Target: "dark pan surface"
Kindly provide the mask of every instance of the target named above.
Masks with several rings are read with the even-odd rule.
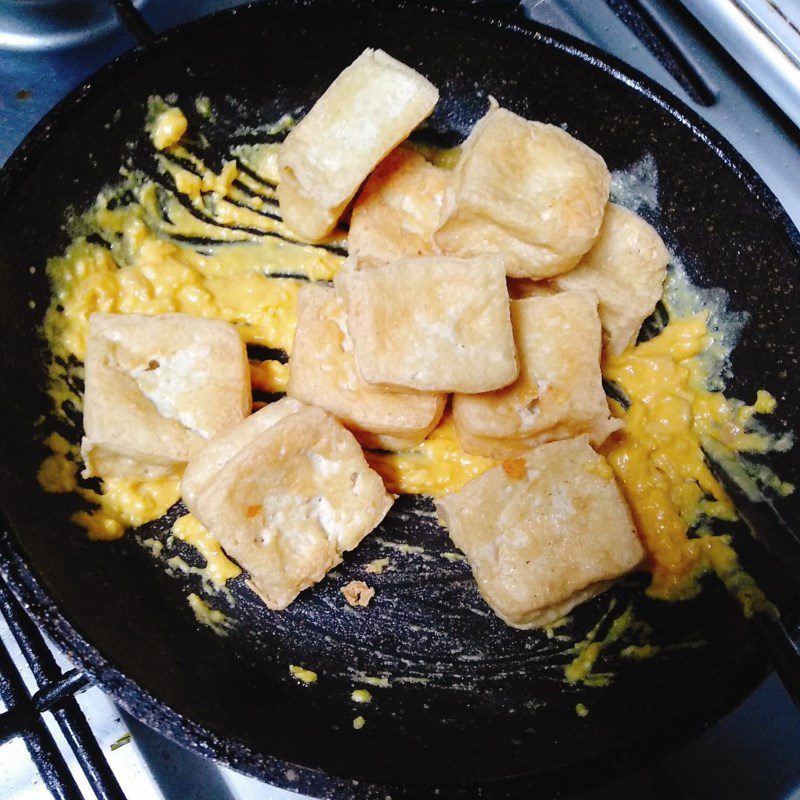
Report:
[[[329,796],[416,797],[460,795],[502,797],[528,797],[599,781],[656,756],[728,712],[764,676],[765,661],[735,605],[713,580],[697,601],[671,605],[644,599],[639,578],[578,609],[567,632],[579,640],[605,615],[611,598],[653,627],[653,642],[669,646],[658,658],[640,662],[619,657],[620,646],[609,648],[600,668],[615,675],[608,688],[570,687],[561,678],[569,643],[507,628],[482,606],[465,564],[439,557],[451,547],[428,513],[433,505],[425,498],[400,500],[378,537],[425,549],[395,559],[399,569],[373,578],[379,594],[366,614],[343,613],[339,586],[363,576],[363,564],[387,553],[378,540],[369,539],[337,570],[342,580],[325,580],[282,614],[270,613],[239,585],[233,630],[224,640],[197,624],[185,601],[186,585],[166,575],[130,537],[108,544],[91,543],[68,520],[73,500],[41,492],[34,477],[43,452],[33,444],[35,420],[49,407],[42,389],[41,344],[35,331],[49,294],[41,266],[68,242],[62,225],[66,208],[85,208],[104,184],[115,180],[126,142],[140,138],[147,96],[177,93],[184,105],[201,92],[238,122],[265,123],[301,106],[306,110],[337,73],[367,46],[380,47],[426,74],[443,93],[431,127],[462,137],[485,109],[488,94],[524,116],[559,124],[600,152],[614,170],[652,153],[659,168],[660,213],[652,220],[701,285],[728,288],[733,306],[753,314],[735,358],[730,393],[749,399],[763,386],[780,398],[783,424],[796,430],[800,408],[797,368],[799,236],[766,188],[741,160],[680,105],[603,58],[528,25],[521,27],[422,8],[317,2],[292,5],[265,3],[203,21],[109,67],[65,102],[33,133],[7,167],[0,190],[0,287],[2,442],[0,496],[7,520],[0,555],[12,585],[58,642],[133,714],[181,743],[283,786]],[[391,688],[370,687],[375,700],[365,709],[350,702],[356,672],[390,676]],[[321,677],[310,688],[290,679],[289,663],[313,667]],[[784,478],[800,483],[797,459],[788,454],[776,466]],[[368,721],[363,731],[353,731],[352,718],[362,712]],[[784,512],[796,519],[797,499],[788,500]],[[583,719],[574,710],[579,701],[591,710]],[[224,112],[217,134],[226,137]]]

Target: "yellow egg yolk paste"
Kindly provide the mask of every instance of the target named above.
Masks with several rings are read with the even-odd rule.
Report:
[[[236,326],[245,342],[285,356],[251,360],[253,390],[269,393],[285,391],[287,376],[285,357],[291,352],[297,290],[303,280],[331,281],[345,257],[341,232],[317,247],[302,243],[280,220],[276,197],[278,144],[239,145],[216,173],[181,139],[187,127],[178,108],[155,105],[148,128],[156,150],[157,176],[128,171],[119,186],[102,191],[93,207],[73,223],[75,238],[62,256],[49,260],[47,268],[54,294],[42,328],[50,348],[49,383],[57,426],[71,436],[53,432],[44,440],[51,453],[43,462],[38,479],[49,492],[77,492],[94,507],[73,517],[95,539],[112,539],[163,514],[179,497],[179,474],[151,481],[105,480],[99,492],[84,485],[79,477],[79,390],[89,316],[95,312],[156,314],[178,312],[227,320]],[[709,389],[708,355],[720,343],[709,325],[709,311],[668,302],[669,322],[661,333],[606,363],[603,374],[626,396],[629,406],[611,404],[626,426],[602,447],[630,505],[647,554],[646,568],[652,573],[651,594],[666,599],[686,598],[697,591],[696,577],[709,568],[734,574],[737,560],[726,538],[703,533],[709,520],[735,518],[735,508],[704,462],[703,447],[734,460],[739,452],[763,452],[782,445],[754,424],[754,415],[772,412],[775,400],[761,391],[751,407]],[[392,492],[440,495],[458,488],[496,463],[462,451],[448,415],[418,447],[399,453],[367,453],[367,457]],[[190,516],[177,521],[172,535],[196,547],[207,561],[206,578],[217,587],[239,573],[212,537]],[[763,468],[760,483],[782,493],[792,490]],[[448,167],[453,161],[450,151],[438,161]],[[195,600],[194,612],[204,611]]]
[[[697,577],[709,568],[728,575],[735,566],[735,556],[727,537],[710,535],[708,524],[713,520],[736,520],[736,509],[709,468],[703,451],[709,452],[726,465],[737,462],[741,453],[761,453],[790,446],[789,440],[765,433],[753,417],[773,412],[777,402],[764,390],[759,391],[753,405],[746,405],[709,389],[727,356],[720,334],[709,327],[710,310],[698,310],[685,318],[677,315],[680,305],[670,303],[669,291],[664,299],[670,321],[658,335],[609,360],[603,368],[604,378],[621,390],[630,405],[626,408],[614,401],[611,409],[626,424],[601,447],[614,471],[631,508],[647,556],[646,566],[653,576],[649,594],[664,599],[682,599],[697,593]],[[794,487],[781,482],[764,466],[750,479],[782,494],[790,493]],[[670,280],[677,282],[686,278],[673,276]]]

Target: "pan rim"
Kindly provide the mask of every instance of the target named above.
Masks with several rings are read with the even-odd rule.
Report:
[[[356,781],[259,753],[232,736],[220,737],[210,729],[180,714],[129,677],[84,636],[52,599],[32,565],[28,564],[7,519],[0,532],[0,568],[10,588],[47,635],[112,699],[137,719],[183,747],[278,787],[307,793],[336,791],[350,797],[369,797],[375,791],[391,793],[401,787]],[[613,56],[574,37],[519,16],[502,17],[404,0],[392,8],[399,12],[418,12],[472,19],[557,50],[594,67],[645,98],[689,130],[722,161],[782,231],[800,260],[800,232],[771,190],[744,157],[708,123],[679,98],[642,73]],[[149,46],[137,46],[98,70],[56,104],[26,136],[0,170],[0,215],[4,212],[38,160],[73,117],[120,76],[134,71],[141,63],[215,23],[255,9],[318,13],[335,8],[341,14],[342,0],[262,0],[212,14],[168,30]],[[645,764],[652,749],[666,752],[695,737],[736,707],[756,688],[767,673],[765,669],[742,679],[712,708],[686,715],[665,729],[645,734],[627,748],[622,756],[616,753],[613,766],[602,764],[606,781]],[[495,786],[521,792],[548,778],[541,774],[507,778]],[[380,0],[347,0],[346,11],[382,12]],[[413,786],[417,796],[435,792],[433,786]],[[570,788],[580,788],[580,783],[570,782]]]

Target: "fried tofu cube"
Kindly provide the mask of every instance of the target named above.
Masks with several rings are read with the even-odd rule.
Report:
[[[575,291],[511,301],[511,315],[520,366],[520,376],[514,384],[495,392],[469,395],[456,394],[453,399],[453,414],[460,445],[467,451],[499,459],[510,458],[546,442],[587,434],[593,444],[598,445],[620,426],[619,421],[611,418],[600,371],[601,333],[596,294]]]
[[[196,507],[197,500],[202,493],[213,481],[223,467],[248,444],[260,434],[272,427],[280,420],[304,408],[304,404],[296,400],[285,397],[278,401],[268,404],[235,425],[225,430],[211,440],[192,458],[183,474],[181,481],[181,496],[188,509],[193,512]]]
[[[282,172],[277,191],[283,221],[300,236],[312,242],[319,241],[332,231],[347,206],[347,201],[331,207],[321,204],[305,191],[295,175],[287,170]]]
[[[327,572],[341,562],[343,552],[351,550],[379,524],[393,503],[379,475],[369,467],[356,440],[341,424],[323,410],[288,399],[272,424],[257,433],[251,424],[249,433],[254,433],[238,452],[229,458],[189,504],[190,511],[213,533],[223,547],[249,574],[249,584],[271,610],[283,610],[300,592],[321,580]],[[239,431],[229,435],[223,448],[213,441],[207,446],[217,451],[208,462],[223,461],[233,445],[248,438]],[[290,402],[300,407],[283,416]]]
[[[513,627],[526,629],[544,626],[567,614],[576,605],[606,589],[612,581],[635,568],[644,556],[628,506],[605,459],[594,451],[585,436],[540,446],[524,455],[520,471],[497,466],[474,479],[458,492],[437,499],[437,512],[455,545],[466,555],[483,598],[500,618]]]
[[[608,204],[598,240],[574,269],[555,278],[553,282],[559,289],[588,290],[596,292],[599,298],[599,312],[604,334],[606,355],[616,356],[635,343],[642,324],[653,311],[661,296],[670,256],[665,244],[655,229],[637,215],[615,204]]]
[[[347,330],[344,303],[334,289],[311,284],[301,288],[298,294],[298,319],[289,366],[288,396],[322,407],[339,419],[365,447],[389,450],[401,450],[420,443],[438,422],[444,409],[446,395],[440,394],[389,391],[365,382],[356,368],[351,338]]]
[[[510,316],[503,258],[497,255],[470,259],[427,257],[405,259],[365,269],[350,264],[336,277],[336,285],[346,301],[348,330],[352,338],[356,364],[363,378],[370,383],[396,388],[435,392],[482,392],[508,385],[516,378],[518,372]]]
[[[512,300],[519,299],[523,299],[535,296],[549,296],[557,294],[561,291],[555,284],[554,280],[533,281],[535,280],[524,278],[508,278],[508,284],[509,294]]]
[[[277,191],[283,219],[296,233],[312,241],[320,240],[332,229],[342,212],[374,167],[431,113],[438,99],[438,90],[420,74],[380,50],[367,49],[336,78],[303,119],[289,134],[279,150],[278,161],[280,181]]]
[[[610,187],[610,175],[602,158],[593,150],[556,126],[526,120],[507,110],[494,107],[479,121],[465,142],[445,199],[441,226],[434,239],[443,253],[467,257],[483,253],[501,253],[507,256],[507,270],[510,277],[548,278],[571,269],[590,248],[599,234]]]
[[[244,345],[234,326],[226,322],[178,314],[151,316],[136,314],[94,314],[90,317],[85,364],[84,433],[82,452],[85,465],[84,476],[148,478],[168,474],[183,467],[211,438],[242,420],[251,410],[249,367]]]
[[[445,191],[448,181],[448,172],[429,163],[419,153],[400,147],[389,154],[378,166],[367,181],[353,208],[348,235],[348,246],[351,253],[357,253],[361,266],[392,261],[404,257],[435,255],[433,235],[438,226]]]

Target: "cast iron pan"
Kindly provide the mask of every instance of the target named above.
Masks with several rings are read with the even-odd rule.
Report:
[[[241,124],[273,121],[285,111],[309,107],[336,74],[367,46],[382,48],[430,77],[443,96],[428,129],[442,140],[459,140],[486,108],[488,93],[523,116],[559,124],[600,152],[614,170],[652,153],[659,168],[660,210],[652,220],[701,286],[725,286],[735,307],[753,314],[734,359],[730,392],[750,400],[762,385],[779,396],[782,426],[798,429],[800,402],[797,364],[800,237],[771,193],[735,152],[677,100],[598,51],[530,23],[492,20],[416,6],[321,2],[270,2],[220,14],[185,27],[105,68],[48,115],[7,164],[0,189],[0,311],[2,431],[0,498],[7,517],[0,556],[10,584],[57,643],[128,711],[175,741],[275,784],[321,796],[417,798],[440,796],[531,797],[601,781],[656,757],[730,711],[765,676],[765,659],[736,607],[713,579],[691,603],[667,604],[647,600],[636,577],[577,610],[566,633],[579,640],[604,616],[611,599],[653,628],[652,641],[665,647],[658,657],[638,663],[619,655],[629,638],[608,649],[597,668],[614,676],[605,689],[566,685],[561,674],[571,643],[505,627],[481,603],[465,564],[440,558],[449,541],[429,518],[430,500],[402,498],[377,537],[424,547],[425,555],[392,553],[397,570],[372,578],[378,592],[368,612],[343,613],[339,587],[386,550],[373,536],[346,560],[336,579],[324,581],[281,614],[270,613],[239,584],[231,634],[224,639],[197,624],[186,603],[187,581],[167,576],[130,535],[115,543],[92,543],[68,521],[75,500],[41,492],[34,477],[44,451],[35,442],[34,421],[49,408],[42,386],[42,345],[36,329],[50,292],[41,266],[69,241],[62,225],[67,208],[85,208],[104,184],[114,181],[128,142],[134,141],[133,159],[149,160],[142,130],[147,96],[177,93],[185,109],[198,94],[208,94],[219,113],[207,159]],[[390,676],[391,688],[372,688],[373,704],[357,709],[350,700],[354,671]],[[314,686],[301,686],[288,675],[290,662],[314,668],[321,676]],[[800,483],[797,460],[789,453],[775,463],[783,478]],[[783,512],[795,519],[797,497],[787,500]],[[356,732],[351,721],[362,712],[368,721]],[[580,701],[591,713],[581,719],[574,710]]]

